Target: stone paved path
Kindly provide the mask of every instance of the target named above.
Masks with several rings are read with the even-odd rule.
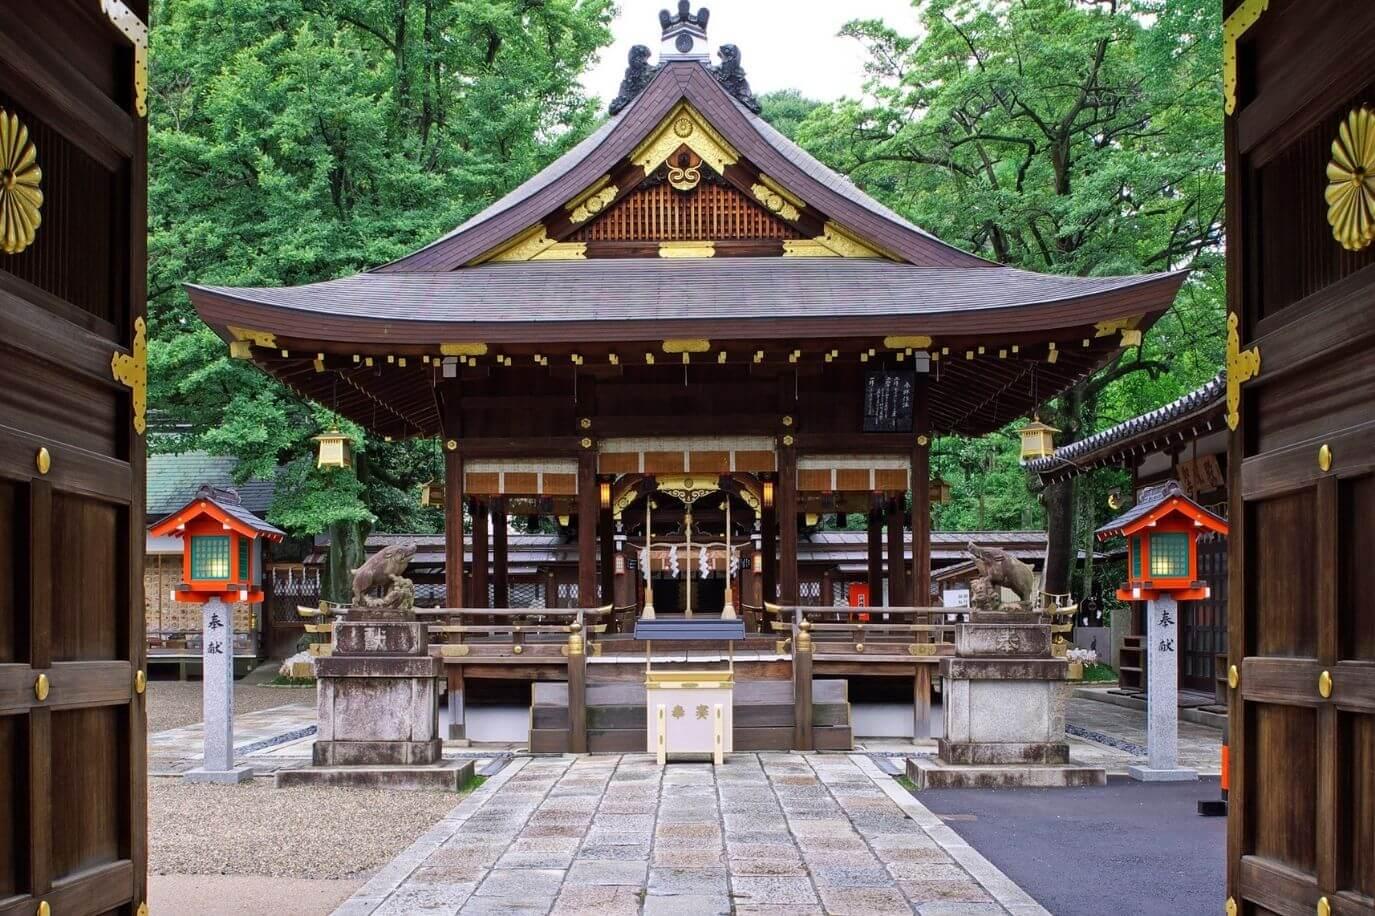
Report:
[[[733,754],[724,767],[680,763],[661,768],[647,755],[518,759],[461,804],[336,911],[336,916],[419,914],[691,914],[921,914],[925,916],[978,916],[1009,913],[1024,916],[1046,912],[864,756],[776,754]]]

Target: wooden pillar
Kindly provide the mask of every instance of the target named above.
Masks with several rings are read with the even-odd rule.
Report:
[[[466,699],[463,666],[459,664],[447,664],[446,669],[448,684],[448,705],[450,716],[449,736],[450,740],[466,741]]]
[[[931,435],[929,379],[926,374],[917,373],[914,395],[914,427],[916,435],[911,456],[912,525],[911,605],[919,607],[930,606],[931,558],[930,527],[930,455]]]
[[[798,515],[799,509],[797,483],[797,456],[794,446],[783,444],[779,450],[779,479],[776,495],[778,510],[779,542],[779,603],[786,606],[795,606],[799,603],[798,574]],[[784,436],[785,442],[791,437]]]
[[[906,583],[906,563],[902,495],[887,500],[888,577],[889,581],[889,605],[897,607],[916,605],[916,601],[909,601]]]
[[[448,440],[445,451],[445,556],[446,606],[453,608],[463,607],[465,602],[463,591],[464,573],[463,488],[463,460],[455,440]]]
[[[813,685],[812,676],[813,646],[809,622],[804,621],[799,625],[795,625],[793,633],[794,717],[793,747],[795,751],[814,751],[813,720]]]
[[[508,521],[504,497],[495,497],[491,502],[493,574],[494,593],[492,606],[496,608],[509,608],[509,574]]]
[[[597,573],[597,521],[599,513],[599,500],[596,476],[596,453],[589,448],[580,452],[578,467],[578,586],[578,606],[586,608],[597,607],[599,603],[597,597],[598,580]]]
[[[475,498],[470,501],[470,513],[472,520],[472,550],[473,554],[470,581],[471,592],[467,606],[473,608],[488,608],[488,574],[489,564],[488,539],[488,525],[489,521],[488,504],[484,499]]]
[[[764,507],[762,512],[761,533],[762,572],[761,603],[778,603],[777,576],[777,543],[778,513],[775,504]]]
[[[600,547],[600,570],[601,592],[599,604],[616,604],[615,541],[614,522],[610,505],[600,507],[598,522],[598,532]],[[598,482],[599,498],[600,502],[600,482]]]
[[[882,606],[886,604],[883,593],[883,559],[881,494],[872,493],[870,506],[867,515],[867,576],[869,591],[869,605],[874,606]]]
[[[584,634],[580,623],[576,622],[570,625],[567,662],[569,727],[569,753],[586,753],[588,749],[585,696],[586,688],[586,662]]]
[[[915,666],[913,718],[913,740],[917,741],[930,737],[931,704],[932,692],[932,664],[919,663]]]

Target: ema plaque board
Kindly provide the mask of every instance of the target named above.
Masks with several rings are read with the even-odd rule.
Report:
[[[865,395],[864,432],[910,432],[913,428],[915,373],[886,370],[877,370],[867,373],[865,381]]]

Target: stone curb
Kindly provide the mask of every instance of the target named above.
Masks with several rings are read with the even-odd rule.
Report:
[[[850,760],[867,776],[908,816],[933,840],[977,881],[999,905],[1015,916],[1050,916],[1049,912],[1031,897],[893,779],[887,776],[864,754],[850,754]]]
[[[530,762],[531,758],[521,757],[513,760],[498,773],[490,778],[479,788],[456,805],[450,813],[389,862],[371,879],[333,912],[333,916],[366,916],[383,904],[387,897],[399,888],[415,869],[423,864],[433,853],[458,832],[466,821],[486,804],[507,781],[518,773]]]

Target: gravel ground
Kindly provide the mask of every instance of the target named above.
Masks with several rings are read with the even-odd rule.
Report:
[[[147,690],[148,734],[153,734],[168,729],[181,727],[202,721],[202,695],[200,681],[150,681]],[[315,699],[315,689],[256,686],[235,682],[235,708],[236,714],[266,709],[284,705],[304,703],[313,704]]]
[[[459,804],[460,796],[450,793],[318,788],[276,789],[266,779],[239,786],[194,785],[178,779],[153,778],[149,786],[149,868],[154,874],[221,874],[289,878],[340,879],[359,875],[385,864]]]

